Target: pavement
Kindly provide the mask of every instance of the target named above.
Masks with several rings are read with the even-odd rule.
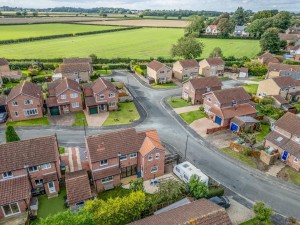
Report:
[[[277,177],[277,174],[287,165],[282,162],[278,160],[277,160],[274,165],[272,165],[270,166],[268,171],[266,173],[272,176]]]
[[[219,151],[216,147],[201,137],[184,122],[179,117],[171,108],[167,103],[166,99],[172,96],[178,96],[182,93],[180,88],[167,90],[154,90],[142,84],[133,76],[125,72],[120,72],[113,74],[113,79],[121,81],[127,84],[137,103],[143,119],[132,125],[139,131],[149,129],[156,129],[162,141],[174,147],[179,153],[183,155],[186,148],[187,135],[189,135],[187,146],[187,159],[193,163],[206,174],[223,185],[234,193],[247,203],[252,204],[257,201],[263,201],[275,211],[281,214],[294,217],[300,219],[300,215],[299,211],[300,205],[300,187],[289,183],[268,175],[262,172],[244,165]],[[43,136],[57,134],[59,144],[63,146],[78,146],[84,148],[85,142],[84,137],[85,133],[83,128],[61,127],[21,127],[15,128],[21,139],[26,139]],[[103,128],[86,128],[87,135],[99,133],[115,128]],[[0,129],[0,135],[2,142],[5,142],[5,129]],[[237,83],[224,81],[224,87],[231,87]]]
[[[184,113],[188,112],[195,111],[199,110],[200,105],[194,105],[192,106],[188,106],[179,108],[175,108],[174,111],[178,114]]]
[[[86,120],[88,124],[88,126],[97,127],[101,127],[104,122],[105,122],[109,115],[109,112],[102,112],[98,114],[89,115],[85,109],[84,111],[86,118]]]

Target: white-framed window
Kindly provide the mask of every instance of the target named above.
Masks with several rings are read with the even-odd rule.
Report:
[[[79,108],[79,102],[75,102],[73,103],[72,104],[72,108]]]
[[[28,105],[33,104],[33,101],[31,100],[25,100],[24,103],[24,105]]]
[[[13,175],[12,171],[8,171],[3,173],[3,178],[6,178],[4,179],[9,178],[13,177]]]
[[[215,106],[219,106],[219,104],[216,100],[214,104]]]
[[[184,176],[184,179],[188,181],[188,177],[184,172],[183,178]]]
[[[61,99],[66,99],[66,95],[61,95]]]
[[[42,170],[49,169],[51,168],[51,163],[48,163],[41,165]]]
[[[104,93],[103,95],[102,93],[100,96],[100,99],[104,99],[105,97]]]
[[[294,157],[294,163],[298,163],[299,159],[296,157]]]
[[[207,98],[207,101],[210,102],[212,101],[211,98]]]
[[[151,173],[154,173],[158,171],[158,166],[155,166],[151,167]]]
[[[101,179],[102,184],[103,183],[106,183],[112,181],[113,180],[113,176],[111,176]]]
[[[27,116],[37,115],[38,113],[38,112],[37,108],[32,108],[34,109],[25,109],[24,111],[24,115]]]
[[[73,98],[77,98],[78,96],[78,94],[77,93],[74,93],[70,94],[70,97]]]
[[[187,69],[189,68],[184,68],[185,71],[189,70]]]
[[[149,154],[148,159],[148,161],[152,161],[153,159],[152,154]]]
[[[295,137],[295,141],[298,143],[300,143],[300,137]]]
[[[109,106],[112,107],[113,107],[117,104],[114,102],[109,102]]]
[[[38,185],[42,185],[43,183],[43,179],[37,179],[36,181],[35,179],[35,184]]]
[[[210,87],[206,87],[206,91],[209,92],[211,91],[211,88]]]
[[[136,158],[137,157],[137,153],[131,153],[130,156],[130,158]]]
[[[101,160],[100,162],[100,166],[108,165],[108,160]]]
[[[2,208],[3,211],[5,216],[9,216],[13,215],[18,214],[21,212],[19,206],[17,202],[13,203],[10,203],[6,205],[3,205]]]
[[[160,153],[156,153],[155,156],[156,159],[159,159],[160,157]]]
[[[109,93],[109,98],[111,98],[115,97],[115,93]]]
[[[38,171],[38,166],[31,166],[33,167],[29,167],[28,170],[30,172],[34,172]]]
[[[120,161],[126,160],[127,159],[127,155],[122,155],[118,158],[120,158]]]
[[[160,74],[164,74],[164,71],[160,71]]]
[[[16,117],[19,117],[19,113],[15,111],[14,114]]]
[[[15,101],[11,103],[13,107],[14,106],[18,106],[18,102]]]

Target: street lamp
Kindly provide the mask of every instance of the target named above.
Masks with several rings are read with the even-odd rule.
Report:
[[[184,159],[186,160],[186,157],[188,144],[189,135],[187,135],[186,144],[185,151],[185,155]]]

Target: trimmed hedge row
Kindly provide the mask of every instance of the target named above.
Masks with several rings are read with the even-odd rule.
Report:
[[[259,40],[259,38],[253,37],[245,37],[231,36],[227,36],[225,37],[221,35],[209,35],[203,34],[198,36],[200,37],[198,38],[203,38],[218,39],[238,39],[253,40]]]
[[[26,38],[17,39],[3,40],[0,41],[0,45],[3,44],[11,44],[15,43],[28,42],[40,40],[44,40],[61,38],[78,36],[89,35],[104,33],[116,32],[121,31],[130,30],[139,29],[142,27],[127,27],[125,28],[121,28],[109,30],[104,30],[85,32],[71,34],[67,34],[53,35],[36,37]]]
[[[104,69],[103,66],[108,66],[109,71],[110,70],[117,69],[129,69],[129,64],[120,63],[118,64],[94,64],[93,66],[94,70],[100,70]]]

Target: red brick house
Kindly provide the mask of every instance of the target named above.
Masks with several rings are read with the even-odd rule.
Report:
[[[157,131],[153,130],[138,132],[134,129],[126,129],[90,136],[86,138],[86,146],[89,164],[91,171],[95,187],[97,191],[108,190],[121,184],[121,179],[132,176],[136,176],[141,177],[145,180],[153,179],[153,178],[164,175],[164,167],[165,149],[161,144]]]
[[[48,196],[56,196],[60,190],[59,181],[61,177],[59,151],[56,136],[47,136],[38,138],[4,144],[0,144],[0,196],[5,196],[5,198],[0,197],[0,203],[2,210],[0,210],[0,218],[4,216],[10,216],[12,211],[14,214],[24,212],[27,207],[28,209],[28,204],[31,193],[43,189]],[[15,203],[17,203],[19,209],[18,211]]]
[[[107,79],[99,78],[92,83],[87,83],[83,85],[84,94],[85,98],[85,103],[88,114],[96,114],[101,112],[108,111],[117,110],[118,108],[118,98],[119,94],[117,89],[116,88],[111,82],[106,80]]]
[[[286,162],[287,165],[299,171],[300,171],[300,117],[288,112],[275,123],[272,128],[272,132],[267,136],[265,140],[265,144],[264,144],[266,148],[273,148],[279,151],[282,161]]]
[[[26,81],[13,88],[7,97],[6,102],[10,117],[14,121],[26,120],[30,119],[39,118],[43,117],[43,103],[44,103],[42,87],[36,84]]]
[[[280,60],[277,58],[272,54],[268,52],[265,52],[265,53],[259,56],[258,59],[262,64],[268,65],[270,63],[280,63]]]
[[[193,78],[183,83],[182,96],[183,99],[187,100],[191,99],[192,104],[202,104],[203,102],[203,94],[207,93],[212,91],[221,90],[222,82],[216,77],[205,77],[201,78]]]
[[[237,87],[239,88],[234,88],[215,91],[207,93],[203,95],[203,104],[205,111],[209,116],[212,120],[221,126],[228,126],[233,118],[237,116],[250,116],[254,118],[256,117],[257,112],[255,108],[251,103],[251,96],[241,87]]]
[[[7,60],[4,58],[0,58],[0,73],[5,72],[10,72],[9,64]]]
[[[71,173],[67,173],[65,179],[66,185],[67,199],[68,205],[71,209],[79,206],[83,206],[85,202],[85,201],[89,200],[93,198],[92,194],[88,175],[86,170],[79,170],[81,171],[76,171]]]
[[[52,115],[60,115],[72,112],[82,111],[83,109],[82,96],[82,92],[79,84],[75,81],[68,78],[64,78],[62,79],[58,79],[52,82],[47,84],[49,95],[49,96],[46,101],[47,103],[48,112]]]

